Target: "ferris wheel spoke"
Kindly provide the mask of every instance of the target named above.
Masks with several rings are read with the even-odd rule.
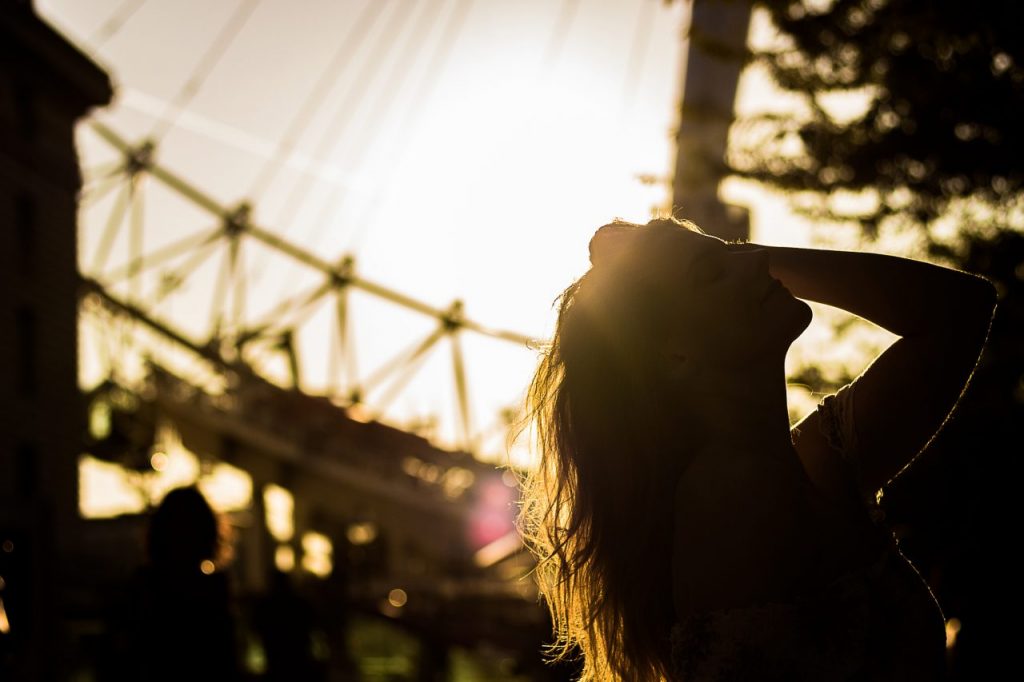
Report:
[[[314,287],[306,294],[288,299],[280,303],[272,310],[263,317],[263,321],[255,324],[239,334],[239,342],[244,344],[256,338],[268,336],[274,334],[273,330],[292,325],[300,320],[292,320],[288,318],[300,315],[322,299],[332,288],[332,284],[329,280]]]
[[[411,364],[421,357],[441,339],[446,331],[443,326],[439,326],[430,335],[410,349],[404,350],[373,372],[360,386],[360,394],[364,396],[372,390],[388,376],[397,371],[402,367]]]
[[[88,188],[101,182],[110,180],[117,177],[126,171],[124,160],[119,158],[113,161],[109,161],[88,169],[83,169],[81,173],[83,191]]]
[[[341,369],[344,373],[344,379],[343,383],[353,387],[357,383],[356,361],[356,352],[349,328],[348,311],[349,288],[346,287],[337,291],[336,296],[336,319],[339,343],[338,348],[341,355],[342,363]]]
[[[228,281],[231,274],[230,253],[230,243],[222,256],[215,287],[211,300],[210,323],[210,331],[208,336],[211,340],[220,337],[222,324],[222,313],[225,303],[225,299],[229,291]]]
[[[230,242],[230,251],[232,278],[234,285],[232,323],[236,330],[242,329],[244,317],[246,284],[244,264],[244,260],[240,254],[241,242],[237,237]]]
[[[211,235],[211,237],[203,242],[193,253],[187,261],[174,271],[163,275],[162,282],[152,301],[153,306],[160,303],[163,299],[179,289],[186,281],[188,276],[194,271],[210,256],[217,241],[215,237],[220,235]]]
[[[444,329],[441,328],[433,334],[407,362],[401,373],[395,378],[381,397],[373,401],[373,414],[372,419],[379,420],[394,400],[423,364],[429,355],[429,351],[435,346],[437,341],[444,335]]]
[[[92,272],[100,272],[108,258],[118,231],[124,219],[131,197],[130,180],[125,183],[112,208],[96,251],[92,260]]]
[[[139,277],[143,263],[144,213],[142,187],[145,177],[142,173],[134,175],[130,180],[131,204],[129,234],[129,247],[133,267],[129,269],[128,277],[135,302],[141,300],[141,278]]]
[[[457,402],[461,423],[463,446],[467,451],[472,452],[475,448],[471,437],[472,431],[466,376],[464,364],[464,358],[460,341],[459,330],[456,330],[449,335],[452,353],[452,363],[453,367]]]
[[[212,232],[195,235],[190,235],[172,243],[146,254],[144,259],[133,260],[118,268],[110,271],[103,276],[103,280],[109,285],[115,283],[127,276],[134,270],[150,269],[164,262],[172,259],[195,248],[204,246],[220,237],[222,233],[221,228],[216,228]]]

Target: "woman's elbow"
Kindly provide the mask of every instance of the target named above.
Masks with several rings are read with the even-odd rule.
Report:
[[[974,302],[973,306],[980,319],[985,332],[987,333],[989,325],[994,315],[998,302],[998,291],[994,283],[986,278],[978,276],[973,276],[976,292],[974,295]]]
[[[988,279],[975,275],[968,275],[963,293],[958,299],[957,304],[950,306],[949,312],[953,315],[951,327],[959,338],[968,345],[979,349],[986,342],[998,302],[998,292],[996,286]]]
[[[991,319],[998,300],[997,288],[989,279],[972,273],[961,272],[953,288],[949,291],[940,304],[945,317],[958,326],[982,320],[986,323]]]
[[[976,274],[970,274],[971,279],[974,284],[977,291],[976,295],[980,304],[988,310],[990,315],[997,303],[998,299],[998,292],[997,288],[993,282],[987,278]]]

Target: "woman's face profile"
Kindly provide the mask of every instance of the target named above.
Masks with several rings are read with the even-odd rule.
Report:
[[[796,298],[769,274],[768,250],[745,246],[741,249],[718,238],[678,226],[655,226],[658,232],[645,235],[650,239],[643,257],[657,259],[652,265],[663,273],[666,313],[670,319],[667,342],[674,353],[698,364],[725,367],[747,366],[761,358],[782,355],[810,322],[811,312],[808,304]]]

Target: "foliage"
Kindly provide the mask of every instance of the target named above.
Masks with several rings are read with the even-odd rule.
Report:
[[[767,0],[759,4],[767,11],[780,34],[773,47],[748,55],[752,62],[763,66],[780,89],[797,96],[803,105],[798,112],[769,111],[741,120],[728,161],[732,171],[793,193],[794,206],[815,218],[857,220],[868,236],[876,235],[882,222],[925,228],[956,205],[987,206],[990,221],[1009,227],[1023,227],[1024,174],[1020,163],[1024,150],[1024,138],[1019,117],[1024,104],[1024,4],[1010,0],[975,3],[920,0]],[[858,195],[862,200],[841,206],[836,200],[844,193]],[[844,99],[846,106],[835,106],[836,99]]]

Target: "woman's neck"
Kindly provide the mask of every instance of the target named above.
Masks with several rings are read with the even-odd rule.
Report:
[[[716,449],[789,455],[795,454],[791,438],[784,368],[780,362],[776,368],[752,369],[748,368],[731,376],[723,374],[708,377],[702,389],[698,390],[691,410],[707,427],[709,445]]]

